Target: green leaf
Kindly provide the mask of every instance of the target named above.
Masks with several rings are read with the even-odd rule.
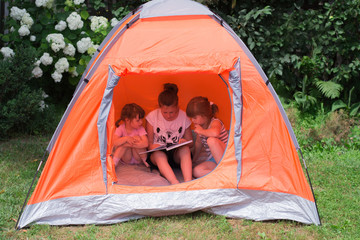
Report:
[[[79,60],[79,64],[82,66],[86,65],[86,63],[85,59],[82,58]]]
[[[7,42],[11,41],[10,40],[10,39],[9,35],[6,35],[2,36],[2,41]]]
[[[341,92],[343,89],[342,85],[339,84],[331,81],[317,81],[315,84],[321,92],[321,93],[325,95],[325,97],[333,99],[339,97]]]
[[[71,33],[67,35],[67,38],[71,40],[73,40],[77,39],[77,35],[73,33]]]
[[[355,103],[357,104],[353,104],[351,107],[350,112],[350,116],[356,116],[359,112],[360,107],[360,103]]]
[[[41,24],[36,24],[32,26],[32,30],[37,33],[40,33],[41,32],[43,28]]]
[[[87,20],[90,15],[89,14],[87,11],[83,10],[83,12],[82,10],[80,14],[82,18],[82,19]]]
[[[86,66],[80,65],[79,65],[76,67],[76,70],[79,75],[83,74],[84,70],[85,72]]]
[[[332,108],[331,111],[335,111],[342,108],[347,108],[347,106],[342,100],[338,100],[336,101],[332,104]]]
[[[69,79],[69,83],[73,86],[76,86],[78,84],[79,80],[79,78],[70,77]]]

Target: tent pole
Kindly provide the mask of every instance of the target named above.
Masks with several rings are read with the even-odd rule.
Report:
[[[16,223],[15,228],[17,230],[19,230],[18,225],[20,219],[23,212],[24,208],[26,204],[31,191],[32,187],[34,183],[38,173],[43,162],[47,152],[47,150],[45,150],[44,154],[42,158],[42,159],[39,164],[36,172],[35,173],[34,177],[30,186],[26,197],[21,210],[19,214],[19,216]]]
[[[312,185],[309,173],[307,167],[305,160],[302,153],[301,148],[299,148],[299,150],[302,160],[304,164],[304,165],[307,175],[311,189],[313,195],[316,208],[317,212],[317,213],[319,217],[320,226],[322,225],[321,222],[320,214],[319,213],[316,199]]]

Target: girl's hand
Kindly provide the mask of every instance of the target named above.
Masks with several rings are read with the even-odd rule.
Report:
[[[182,138],[178,141],[178,144],[180,144],[189,140]]]
[[[135,143],[139,143],[141,141],[141,137],[139,136],[134,136],[132,137],[134,142]]]
[[[137,142],[137,139],[135,137],[127,136],[127,140],[126,140],[128,144],[133,145]]]
[[[141,158],[141,159],[145,166],[149,168],[150,166],[146,161],[146,157],[145,159],[143,158]]]
[[[203,133],[204,129],[199,125],[195,125],[194,128],[195,126],[194,131],[194,132],[198,134],[203,135]]]

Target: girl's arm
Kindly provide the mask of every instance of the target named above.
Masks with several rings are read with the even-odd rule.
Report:
[[[130,140],[128,136],[120,137],[116,134],[114,132],[113,137],[113,145],[117,147],[121,146],[130,142],[128,141]]]
[[[220,121],[216,120],[215,120],[213,121],[212,121],[208,129],[203,129],[201,126],[197,125],[196,124],[195,129],[194,131],[199,134],[208,137],[219,137],[221,132],[221,128],[222,126]]]
[[[191,140],[193,140],[191,129],[189,126],[185,131],[183,138],[179,140],[179,143],[185,142]],[[193,145],[193,143],[191,143],[187,146],[189,146],[190,149]]]
[[[147,121],[146,123],[146,127],[148,142],[148,146],[149,150],[156,148],[160,146],[159,144],[154,144],[153,142],[154,134],[153,130],[153,126]]]
[[[193,159],[196,160],[198,159],[200,154],[203,147],[202,142],[201,142],[199,134],[197,134],[195,144],[194,154]]]
[[[134,145],[133,143],[132,147],[137,148],[147,148],[148,146],[148,137],[145,135],[141,135],[143,136],[136,136],[132,137],[135,139]]]

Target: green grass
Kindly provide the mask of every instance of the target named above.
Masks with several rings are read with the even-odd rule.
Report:
[[[0,239],[360,239],[360,220],[359,216],[360,202],[360,150],[356,148],[346,148],[342,146],[328,146],[305,149],[303,152],[312,181],[323,226],[305,225],[290,221],[277,221],[257,222],[241,219],[226,219],[225,217],[199,212],[183,215],[154,218],[146,218],[113,225],[99,226],[91,225],[62,227],[43,225],[35,225],[27,229],[18,231],[14,229],[16,221],[31,182],[49,140],[49,137],[31,137],[26,136],[0,143]],[[360,140],[355,139],[357,146]],[[360,138],[357,134],[354,138]]]

